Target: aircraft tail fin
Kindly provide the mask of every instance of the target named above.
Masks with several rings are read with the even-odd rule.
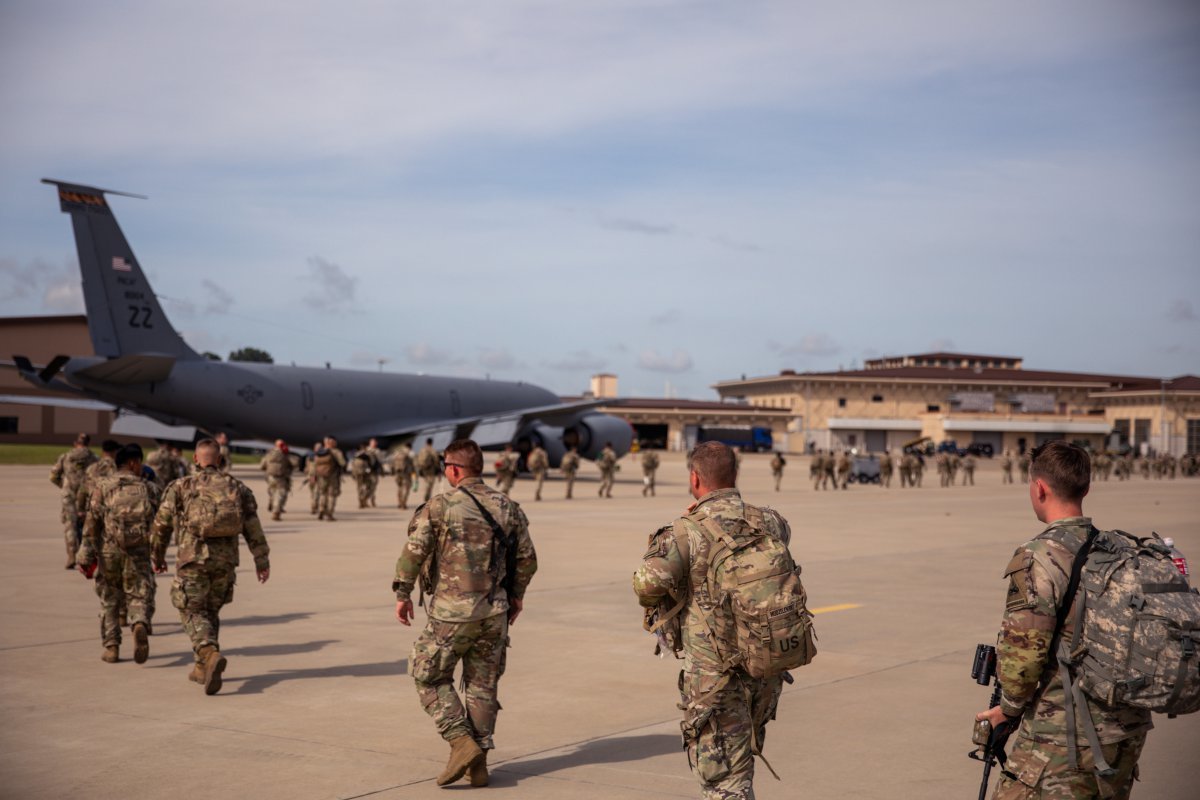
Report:
[[[127,355],[154,353],[190,360],[199,357],[171,326],[107,203],[105,195],[140,196],[44,178],[43,182],[57,187],[61,210],[70,214],[78,252],[89,331],[96,354],[111,358]]]

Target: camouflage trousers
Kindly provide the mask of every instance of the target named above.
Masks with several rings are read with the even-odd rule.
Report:
[[[172,585],[171,594],[172,603],[179,611],[184,630],[191,640],[199,664],[199,651],[207,645],[219,649],[218,637],[220,624],[219,615],[221,607],[232,601],[237,570],[233,564],[219,562],[215,563],[193,563],[179,567]]]
[[[363,476],[354,478],[356,485],[358,502],[360,507],[364,508],[370,505],[374,505],[378,479],[377,475],[372,473]]]
[[[767,722],[774,719],[782,686],[781,678],[757,680],[742,676],[736,677],[723,689],[713,692],[721,677],[707,672],[682,670],[680,674],[679,687],[685,714],[681,728],[690,766],[699,780],[702,798],[706,800],[754,800],[754,745],[761,751]]]
[[[601,480],[598,495],[602,497],[611,497],[611,493],[614,483],[614,472],[611,470],[601,472]]]
[[[1003,468],[1002,484],[1010,484],[1014,483],[1013,476],[1013,472],[1011,467]]]
[[[335,476],[322,476],[318,475],[315,479],[314,500],[317,512],[323,515],[332,516],[340,493],[340,479]]]
[[[546,470],[538,470],[533,473],[536,484],[535,495],[535,500],[541,500],[542,494],[542,490],[546,476]]]
[[[510,494],[515,481],[515,473],[508,472],[497,475],[497,489],[506,495]]]
[[[892,479],[893,471],[892,469],[887,469],[885,470],[881,470],[881,484],[883,488],[890,488],[890,484]]]
[[[290,477],[279,477],[267,476],[268,500],[268,510],[282,512],[285,510],[285,505],[291,489],[291,481]]]
[[[564,477],[566,485],[565,498],[567,499],[571,499],[573,495],[573,489],[576,477],[576,473],[572,472],[570,473],[564,473]]]
[[[68,563],[73,563],[82,538],[82,521],[77,510],[75,495],[75,490],[63,490],[61,497],[61,522],[63,523],[64,539]]]
[[[497,714],[500,708],[497,693],[498,682],[505,670],[508,622],[506,614],[500,614],[477,621],[457,623],[429,619],[423,632],[414,644],[410,662],[410,669],[422,707],[433,719],[442,737],[448,741],[463,735],[472,735],[482,749],[491,749]],[[465,704],[453,687],[454,669],[462,660],[462,682]]]
[[[100,619],[102,640],[105,647],[119,645],[122,641],[120,618],[122,612],[126,612],[128,624],[149,623],[153,614],[153,601],[155,589],[149,546],[125,552],[118,551],[101,553],[99,568],[95,577],[95,590],[101,601]]]
[[[435,473],[421,476],[425,485],[423,502],[428,503],[432,496],[434,488],[437,482],[438,475]]]
[[[396,474],[398,507],[405,510],[408,506],[408,500],[413,484],[414,478],[412,474],[406,473]]]
[[[1097,797],[1106,800],[1127,800],[1138,773],[1137,763],[1147,736],[1142,733],[1112,744],[1101,745],[1105,759],[1116,771],[1111,778],[1099,778],[1094,770],[1091,748],[1082,746],[1078,748],[1078,769],[1071,769],[1067,747],[1041,743],[1022,737],[1017,740],[1007,761],[1006,770],[1016,775],[1017,780],[1002,775],[993,795],[993,800],[1090,800]]]
[[[656,482],[656,470],[652,471],[645,471],[643,477],[643,496],[655,496]]]
[[[774,487],[776,492],[780,491],[781,487],[781,483],[783,475],[782,471],[773,471],[772,473],[774,481]]]

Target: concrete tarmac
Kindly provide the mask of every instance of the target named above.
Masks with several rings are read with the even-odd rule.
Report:
[[[489,789],[433,785],[449,751],[418,704],[406,667],[418,629],[397,624],[390,584],[411,511],[397,511],[391,477],[380,482],[378,509],[357,510],[352,481],[346,481],[335,523],[319,522],[308,513],[308,491],[293,492],[283,522],[263,521],[272,550],[270,582],[258,586],[245,548],[235,598],[223,615],[221,642],[229,663],[221,693],[210,698],[186,678],[193,656],[169,599],[170,574],[158,580],[158,608],[148,664],[132,663],[133,637],[126,632],[121,664],[103,664],[93,586],[76,572],[64,570],[58,495],[42,467],[0,467],[0,797],[138,798],[248,796],[259,798],[420,798],[465,791],[512,798],[622,798],[699,796],[679,740],[675,661],[656,658],[629,583],[651,532],[677,517],[689,502],[682,456],[668,453],[660,470],[657,498],[642,498],[640,470],[626,458],[612,499],[599,499],[592,465],[568,502],[560,481],[547,481],[543,502],[533,502],[531,481],[520,480],[513,493],[528,513],[540,566],[512,634]],[[1024,485],[1003,486],[996,463],[984,462],[972,487],[939,488],[932,473],[921,490],[852,485],[848,491],[813,491],[805,458],[790,457],[782,492],[773,492],[766,456],[746,456],[741,484],[746,500],[775,507],[789,519],[819,638],[817,659],[794,673],[764,747],[779,782],[760,763],[755,785],[759,798],[975,798],[982,765],[967,758],[973,714],[986,706],[990,692],[968,676],[976,643],[994,641],[1006,593],[1002,572],[1015,547],[1038,532]],[[1200,569],[1200,480],[1146,481],[1096,483],[1085,507],[1101,527],[1171,535]],[[1135,798],[1194,798],[1199,714],[1173,720],[1157,717],[1145,751]],[[262,472],[240,467],[236,473],[266,501]]]

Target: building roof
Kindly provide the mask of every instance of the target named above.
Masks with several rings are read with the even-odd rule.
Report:
[[[771,413],[790,415],[790,410],[742,403],[671,398],[598,398],[603,406],[608,408],[621,407],[641,409],[651,409],[693,411],[717,411],[746,414]],[[577,397],[562,397],[563,402],[574,402],[583,398]]]
[[[0,318],[0,326],[27,325],[33,323],[86,323],[86,314],[64,314],[61,315],[4,316]]]
[[[940,351],[938,352],[924,353],[901,356],[889,357],[888,361],[892,358],[902,358],[928,360],[949,360],[960,361],[964,360],[975,361],[1023,361],[1021,357],[993,355],[969,354]]]
[[[1200,377],[1193,375],[1186,375],[1166,380],[1152,379],[1143,379],[1138,382],[1114,387],[1108,390],[1096,393],[1105,395],[1138,394],[1155,394],[1163,392],[1200,392]]]
[[[1065,384],[1087,384],[1115,388],[1135,386],[1159,385],[1159,380],[1148,377],[1054,371],[996,368],[912,367],[883,367],[881,368],[824,372],[797,372],[785,370],[778,375],[718,382],[715,388],[730,388],[746,384],[793,380],[817,380],[821,381],[854,380],[868,381],[882,379],[897,380],[934,381],[961,383],[1003,383],[1026,384],[1030,383]]]

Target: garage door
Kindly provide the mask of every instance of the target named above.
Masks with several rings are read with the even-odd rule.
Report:
[[[972,442],[979,445],[990,445],[993,453],[999,455],[1002,451],[1002,444],[1003,434],[999,432],[979,432],[977,431],[972,433]]]
[[[869,430],[865,432],[865,443],[867,451],[875,453],[883,452],[886,448],[886,431]]]

